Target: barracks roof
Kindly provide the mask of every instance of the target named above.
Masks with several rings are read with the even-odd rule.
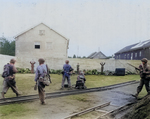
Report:
[[[127,46],[115,53],[115,54],[122,53],[126,52],[140,49],[148,47],[150,47],[150,40],[145,40],[147,41],[144,41],[134,44]]]
[[[98,52],[94,52],[87,57],[87,58],[94,59],[103,59],[108,58],[100,51]]]

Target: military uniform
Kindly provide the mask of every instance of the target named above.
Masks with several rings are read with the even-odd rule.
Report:
[[[61,84],[62,88],[64,88],[64,84],[67,77],[67,81],[70,88],[71,87],[70,74],[70,69],[72,69],[70,65],[69,64],[65,64],[63,67],[64,71],[62,81],[62,86]]]
[[[147,65],[147,61],[149,61],[145,58],[144,58],[140,61],[145,62],[145,64],[141,64],[139,67],[140,73],[140,77],[141,77],[139,86],[137,88],[137,92],[136,96],[138,96],[138,95],[141,91],[143,87],[144,84],[147,91],[149,95],[150,93],[149,81],[150,79],[150,66]]]
[[[39,82],[38,80],[40,76],[44,73],[44,70],[47,74],[47,69],[45,64],[41,64],[43,65],[39,65],[36,70],[35,82],[36,80],[38,87],[39,98],[42,104],[46,103],[45,102],[45,89],[44,91],[45,85],[44,86],[43,82]]]
[[[9,88],[9,87],[13,90],[14,94],[15,92],[17,97],[19,94],[18,90],[16,86],[15,75],[14,75],[17,71],[15,67],[16,66],[10,65],[12,64],[7,64],[9,68],[9,75],[8,76],[4,78],[3,84],[3,88],[1,93],[3,98],[4,98],[4,94],[6,94]]]

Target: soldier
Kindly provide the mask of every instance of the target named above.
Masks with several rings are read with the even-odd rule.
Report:
[[[4,71],[2,75],[3,79],[4,77],[3,85],[3,89],[1,93],[2,94],[2,98],[6,98],[4,96],[4,94],[6,94],[10,86],[11,88],[12,89],[14,93],[16,93],[17,98],[19,95],[20,95],[17,89],[16,84],[15,78],[15,74],[17,71],[16,66],[15,68],[15,64],[16,60],[15,59],[11,59],[10,62],[11,63],[6,64],[4,67]]]
[[[66,60],[65,63],[67,64],[64,64],[63,69],[64,70],[63,73],[62,83],[61,88],[62,86],[61,90],[62,89],[64,88],[64,84],[67,77],[67,80],[69,88],[71,88],[70,74],[70,73],[73,69],[72,68],[69,64],[69,60]]]
[[[44,64],[45,60],[41,58],[38,60],[39,64],[39,65],[36,70],[35,81],[38,88],[39,98],[41,102],[41,104],[45,104],[45,89],[44,91],[45,86],[42,81],[41,83],[39,80],[39,79],[43,74],[48,72],[48,70],[46,69],[48,69],[46,65]]]
[[[137,97],[139,93],[140,93],[142,89],[144,84],[145,84],[145,88],[146,88],[148,94],[150,94],[149,82],[150,76],[150,68],[147,64],[148,60],[145,58],[144,58],[140,61],[142,61],[142,63],[139,67],[140,75],[141,78],[139,86],[137,88],[137,93],[134,95]]]

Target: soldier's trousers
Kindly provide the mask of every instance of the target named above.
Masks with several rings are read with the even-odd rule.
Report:
[[[6,94],[10,86],[12,90],[15,94],[16,93],[17,96],[19,94],[18,90],[16,86],[16,82],[15,79],[10,80],[7,78],[5,79],[4,79],[3,83],[3,87],[2,91],[5,95]]]
[[[137,88],[137,93],[141,92],[141,91],[143,87],[144,84],[145,86],[145,87],[148,93],[150,93],[149,80],[150,79],[142,78],[140,81],[140,83],[138,87]]]
[[[71,87],[71,85],[70,76],[66,77],[66,76],[63,75],[62,81],[62,85],[60,86],[64,87],[64,85],[66,78],[67,78],[68,86]]]
[[[38,82],[38,88],[39,98],[42,104],[43,103],[45,102],[45,89],[44,91],[45,86],[42,82]]]

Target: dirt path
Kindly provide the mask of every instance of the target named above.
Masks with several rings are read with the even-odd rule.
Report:
[[[102,104],[106,102],[110,102],[111,100],[111,106],[109,106],[105,108],[102,110],[109,111],[118,107],[129,103],[136,100],[136,99],[129,94],[134,94],[136,90],[136,88],[138,84],[133,84],[135,85],[131,85],[120,88],[115,89],[107,91],[84,94],[69,96],[58,98],[50,99],[46,99],[46,105],[40,105],[39,101],[37,101],[33,102],[31,106],[34,105],[35,107],[38,111],[34,114],[32,114],[32,119],[33,117],[36,119],[62,119],[67,116],[74,113],[81,111],[88,108],[96,106]],[[93,118],[97,118],[95,117],[100,116],[101,113],[93,112],[93,113],[81,116],[75,119]]]

